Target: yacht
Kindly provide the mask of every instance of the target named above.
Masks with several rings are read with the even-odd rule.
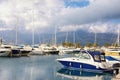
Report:
[[[21,45],[20,47],[19,45],[20,52],[20,56],[29,56],[30,52],[31,54],[32,48],[32,47],[28,45]]]
[[[34,45],[32,49],[32,50],[31,54],[34,55],[43,55],[44,54],[42,50],[39,46],[40,45]]]
[[[68,54],[73,53],[73,49],[67,48],[68,47],[59,46],[58,49],[60,52],[60,54]]]
[[[10,55],[11,50],[10,49],[0,48],[0,57],[6,57]]]
[[[115,63],[111,65],[111,64],[108,63],[110,62],[106,62],[105,55],[105,53],[97,51],[90,51],[82,50],[81,52],[80,50],[79,56],[75,57],[71,57],[58,59],[56,60],[61,63],[64,67],[69,68],[73,68],[83,70],[91,71],[96,72],[97,71],[98,72],[102,72],[100,73],[105,72],[112,72],[120,69],[116,69],[116,67],[119,67],[119,64]]]
[[[18,46],[6,44],[2,44],[1,47],[1,48],[8,49],[11,51],[9,55],[11,57],[21,56],[20,55],[20,49],[18,49]]]
[[[55,55],[53,54],[59,54],[59,50],[54,46],[46,45],[41,45],[40,47],[42,50],[43,54],[49,54],[47,55],[51,54]]]

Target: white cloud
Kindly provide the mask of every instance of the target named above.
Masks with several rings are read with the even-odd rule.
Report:
[[[94,31],[94,29],[98,32],[107,32],[111,30],[110,25],[113,24],[112,22],[108,24],[109,23],[106,23],[96,24],[96,21],[103,20],[108,20],[108,21],[112,19],[120,18],[120,8],[119,10],[120,4],[119,6],[120,0],[89,0],[90,2],[90,4],[85,7],[75,7],[75,8],[71,6],[66,8],[64,2],[64,0],[2,0],[0,4],[0,20],[1,20],[6,23],[4,24],[8,27],[14,27],[14,26],[19,24],[19,27],[21,27],[25,29],[30,30],[34,27],[36,28],[34,29],[44,28],[43,30],[47,31],[47,29],[51,29],[57,26],[61,26],[61,31],[65,31],[67,30],[71,31],[75,29],[75,30],[80,29],[84,30],[89,31],[89,30]],[[94,26],[90,26],[93,22]],[[75,0],[78,1],[84,1],[82,0]],[[34,26],[32,24],[34,20]],[[74,0],[70,0],[72,1]],[[34,12],[33,10],[34,8]],[[69,30],[68,28],[69,26]],[[114,28],[113,26],[112,28]]]
[[[95,22],[97,23],[92,23],[80,25],[71,25],[59,27],[59,31],[66,32],[75,31],[79,30],[83,30],[91,33],[107,33],[105,32],[117,33],[117,31],[120,27],[120,24],[115,24],[108,22]]]
[[[0,31],[4,31],[13,30],[11,28],[0,28]]]

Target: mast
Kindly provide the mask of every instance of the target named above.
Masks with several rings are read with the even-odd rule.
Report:
[[[33,14],[32,21],[32,47],[34,44],[34,9],[33,7],[32,14]]]
[[[66,37],[65,42],[69,41],[68,40],[67,37],[68,39],[68,30],[66,33]]]
[[[16,27],[15,31],[16,35],[15,33],[16,39],[15,37],[16,42],[15,40],[15,45],[19,44],[18,43],[18,30],[16,25],[15,29]]]
[[[55,28],[55,47],[57,43],[56,31],[56,26]]]
[[[95,38],[94,43],[98,42],[97,41],[97,33],[95,31]]]
[[[73,43],[75,43],[75,38],[76,38],[75,34],[75,30],[73,33]]]
[[[119,29],[118,27],[118,33],[117,44],[119,47],[120,40],[119,42],[120,36],[119,32],[120,34]]]
[[[17,16],[16,15],[15,13],[16,22],[15,27],[15,45],[18,45],[18,28],[19,26],[18,25],[19,21]]]
[[[34,28],[32,30],[32,45],[34,45]],[[34,22],[33,25],[34,26]]]

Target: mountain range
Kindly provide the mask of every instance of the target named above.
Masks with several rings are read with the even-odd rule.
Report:
[[[66,37],[67,32],[60,32],[56,33],[56,38],[57,40],[56,39],[57,44],[59,44],[63,42],[65,42],[65,41],[67,37],[67,41],[72,42],[74,42],[74,38],[75,38],[75,42],[79,42],[80,44],[84,46],[85,45],[89,42],[90,43],[94,43],[95,39],[95,33],[90,33],[85,31],[79,30],[75,32],[75,36],[74,37],[74,32],[68,32],[68,36]],[[106,43],[110,43],[110,44],[114,43],[117,39],[117,34],[113,33],[97,33],[96,36],[96,42],[101,46],[105,44]],[[55,34],[53,33],[48,33],[50,34],[46,33],[41,33],[43,34],[35,34],[34,41],[35,39],[35,44],[46,43],[54,43],[55,41]],[[18,33],[17,37],[18,35],[17,41],[18,39],[18,44],[31,44],[32,42],[32,34],[25,32],[27,33],[23,32],[18,32]],[[4,39],[2,40],[6,43],[15,43],[16,38],[14,30],[13,32],[7,31],[8,32],[0,33],[2,38]]]

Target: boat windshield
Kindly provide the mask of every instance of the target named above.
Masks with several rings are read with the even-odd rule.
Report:
[[[98,55],[94,55],[94,59],[95,61],[100,62],[101,60],[100,61],[100,56]]]
[[[40,48],[38,46],[34,46],[34,48]]]
[[[90,55],[86,53],[81,53],[79,57],[81,59],[90,59]]]
[[[105,56],[103,55],[94,55],[94,60],[98,62],[105,62]]]

